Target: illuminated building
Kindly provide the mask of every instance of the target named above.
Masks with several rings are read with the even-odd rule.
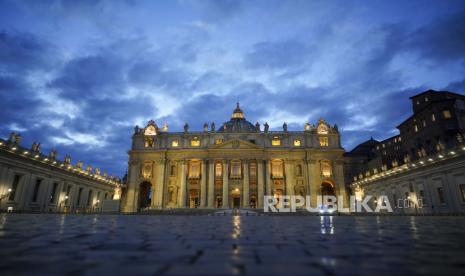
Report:
[[[132,212],[140,210],[174,208],[262,208],[264,195],[274,195],[279,200],[282,195],[310,195],[314,203],[318,194],[346,196],[343,168],[343,150],[340,143],[340,136],[336,125],[331,126],[321,118],[316,125],[304,124],[301,131],[289,131],[285,122],[282,131],[270,131],[266,122],[262,130],[259,123],[253,124],[247,120],[238,103],[229,120],[216,129],[214,122],[210,126],[206,123],[201,131],[190,131],[187,123],[182,132],[169,132],[167,126],[160,128],[152,120],[143,128],[136,127],[132,139],[132,148],[129,152],[129,165],[127,190],[122,203],[124,212]]]

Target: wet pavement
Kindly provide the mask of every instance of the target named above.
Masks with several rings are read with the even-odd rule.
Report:
[[[64,275],[220,275],[224,274],[243,275],[353,275],[418,274],[465,275],[465,217],[378,217],[372,216],[358,217],[276,216],[183,216],[143,215],[88,215],[0,214],[0,275]]]

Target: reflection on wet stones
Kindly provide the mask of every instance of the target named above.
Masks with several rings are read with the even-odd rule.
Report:
[[[0,271],[6,274],[100,274],[151,274],[161,275],[198,274],[236,274],[322,274],[421,273],[462,274],[465,263],[462,257],[465,240],[465,220],[461,217],[354,217],[260,216],[180,216],[56,215],[2,214],[0,218]]]

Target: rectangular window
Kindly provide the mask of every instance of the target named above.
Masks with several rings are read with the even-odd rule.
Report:
[[[417,125],[414,125],[414,128],[415,132],[419,132],[417,131],[419,130]]]
[[[78,193],[77,202],[77,206],[79,206],[81,202],[81,200],[83,188],[79,188]]]
[[[257,164],[255,162],[251,162],[249,165],[249,171],[250,179],[256,179],[257,173]]]
[[[462,198],[462,202],[463,200],[465,203],[465,184],[460,184],[460,189]]]
[[[432,115],[431,113],[431,118],[432,122],[435,122],[436,120],[434,112]]]
[[[280,141],[279,137],[273,137],[272,141],[271,142],[272,146],[280,146],[281,144],[281,139]]]
[[[423,127],[426,127],[426,120],[424,120],[422,121]]]
[[[176,140],[172,140],[171,145],[173,147],[178,147],[179,146],[179,142],[176,138]]]
[[[301,146],[301,140],[296,139],[295,141],[294,139],[294,146],[299,147]]]
[[[241,178],[241,162],[236,160],[232,160],[234,161],[231,161],[231,169],[230,174],[231,178]]]
[[[11,192],[10,190],[8,200],[13,201],[15,199],[15,195],[19,184],[20,178],[21,180],[21,175],[15,175],[13,181],[11,188]]]
[[[104,199],[105,200],[107,200],[108,196],[107,192],[106,194],[105,192]]]
[[[194,179],[196,179],[200,177],[200,166],[201,166],[200,162],[196,161],[193,161],[189,162],[189,170],[188,172],[189,178]]]
[[[445,119],[447,119],[451,118],[451,114],[450,110],[443,110],[443,115]]]
[[[320,146],[325,147],[327,147],[329,145],[328,141],[328,137],[321,137],[319,138]],[[383,145],[384,147],[384,144]]]
[[[57,195],[56,197],[58,187],[58,183],[55,182],[53,185],[52,191],[50,197],[50,203],[53,203],[51,204],[55,203],[56,199]]]
[[[439,201],[441,204],[445,203],[444,192],[443,187],[438,187],[437,190]]]
[[[36,179],[36,183],[35,184],[33,193],[32,202],[37,202],[39,192],[42,181],[42,179]]]

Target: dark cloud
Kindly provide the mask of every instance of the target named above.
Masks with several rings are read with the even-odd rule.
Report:
[[[161,87],[166,87],[179,88],[183,85],[187,78],[181,74],[181,71],[176,71],[171,69],[163,68],[163,65],[153,61],[151,62],[144,61],[134,64],[129,70],[128,75],[128,79],[131,83],[141,85],[153,85]]]
[[[54,50],[54,46],[28,33],[12,31],[0,31],[0,73],[7,74],[24,73],[33,70],[48,70],[54,63],[54,59],[50,57],[51,54]]]
[[[245,56],[245,64],[250,68],[277,69],[285,69],[291,68],[295,69],[307,62],[310,57],[314,54],[315,49],[313,46],[309,46],[297,40],[290,40],[275,42],[261,42],[254,45],[252,50]]]
[[[65,65],[58,78],[51,82],[48,87],[60,89],[63,97],[76,100],[82,98],[94,97],[101,98],[111,97],[111,96],[120,92],[124,87],[122,80],[123,80],[123,72],[118,59],[110,57],[94,56],[88,56],[75,59],[72,60]]]
[[[465,78],[459,81],[452,82],[445,87],[444,90],[452,91],[460,93],[465,93]]]
[[[430,59],[440,63],[446,61],[453,61],[457,59],[464,59],[465,55],[465,8],[455,14],[432,20],[429,24],[420,28],[409,34],[405,41],[404,50],[407,51],[417,51],[422,57]]]

